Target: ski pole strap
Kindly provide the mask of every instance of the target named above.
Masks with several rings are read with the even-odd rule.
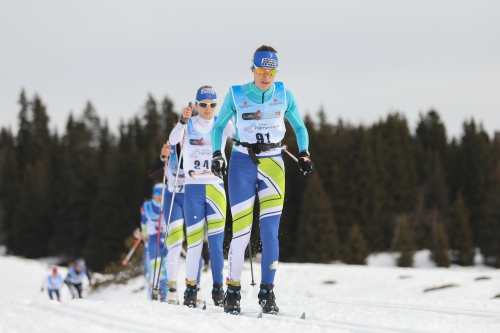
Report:
[[[256,165],[260,164],[260,163],[256,155],[257,154],[261,153],[263,151],[267,151],[272,149],[281,147],[281,143],[253,143],[243,142],[233,139],[234,143],[238,146],[240,145],[246,148],[248,148],[249,155],[254,165]]]

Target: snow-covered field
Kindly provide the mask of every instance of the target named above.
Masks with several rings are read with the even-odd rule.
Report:
[[[258,287],[251,288],[250,268],[247,263],[243,276],[242,316],[233,316],[222,313],[222,309],[211,305],[211,272],[202,274],[202,293],[208,304],[206,311],[148,301],[144,290],[144,279],[140,277],[132,280],[127,285],[115,285],[93,292],[83,300],[70,300],[68,289],[64,287],[62,303],[49,301],[46,293],[40,293],[41,280],[50,272],[47,263],[0,255],[0,332],[149,332],[309,332],[475,332],[500,332],[500,298],[492,298],[500,293],[500,271],[479,265],[471,267],[436,268],[428,259],[428,251],[420,251],[416,257],[416,268],[407,269],[394,267],[392,254],[381,254],[369,257],[368,266],[351,266],[340,264],[323,265],[315,264],[280,264],[277,275],[275,291],[281,312],[279,316],[266,315],[261,319],[256,318],[259,312],[257,297]],[[423,290],[450,284],[454,287],[427,292]],[[257,284],[260,271],[259,265],[253,265]],[[306,320],[299,319],[302,312],[306,312]],[[182,269],[178,280],[183,282],[184,278]],[[67,272],[61,268],[61,273]]]

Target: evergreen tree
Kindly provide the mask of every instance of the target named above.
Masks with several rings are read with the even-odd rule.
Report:
[[[171,132],[175,125],[178,121],[180,116],[174,110],[174,105],[172,100],[165,96],[161,105],[160,122],[159,120],[160,126],[161,137],[168,138]]]
[[[118,151],[114,150],[108,157],[104,174],[99,185],[99,194],[92,204],[91,211],[91,218],[89,222],[89,237],[86,245],[88,250],[86,259],[89,267],[95,270],[101,270],[110,262],[118,260],[120,255],[124,250],[123,241],[127,235],[132,234],[133,226],[131,219],[127,217],[127,213],[131,210],[121,199],[121,195],[119,195],[125,186],[119,183],[121,177],[119,176],[120,168],[118,157]]]
[[[12,226],[10,236],[12,244],[11,249],[15,254],[31,258],[35,258],[47,255],[48,251],[48,244],[47,239],[49,228],[48,222],[50,218],[47,213],[47,198],[46,194],[49,185],[47,181],[48,179],[44,164],[40,161],[33,167],[29,164],[24,172],[23,181],[20,187],[19,196],[12,221]]]
[[[441,224],[436,223],[435,232],[435,237],[436,239],[434,248],[432,252],[432,259],[434,260],[438,267],[450,267],[450,261],[448,253],[449,247],[448,236],[447,238],[446,232],[444,228]]]
[[[452,261],[459,265],[466,266],[470,266],[474,265],[474,257],[475,253],[471,230],[469,223],[469,218],[470,214],[467,208],[460,192],[459,192],[455,201],[451,207],[448,228],[448,232],[450,244],[450,248],[452,251]]]
[[[413,257],[416,250],[416,245],[414,239],[413,233],[409,224],[407,216],[399,216],[398,222],[399,226],[396,236],[395,246],[395,250],[401,253],[397,260],[397,265],[400,267],[413,267]]]
[[[338,258],[338,240],[335,219],[325,192],[319,177],[318,173],[314,172],[308,178],[308,182],[303,194],[299,219],[299,224],[297,232],[299,237],[296,244],[297,256],[301,262],[328,262]]]
[[[447,138],[446,131],[445,127],[440,118],[439,114],[434,110],[430,110],[426,115],[420,114],[420,118],[416,130],[416,137],[417,141],[421,143],[424,149],[425,150],[429,150],[433,152],[438,154],[441,160],[446,157],[447,149]]]
[[[386,200],[385,210],[394,214],[407,214],[414,210],[417,197],[417,177],[414,159],[412,141],[409,131],[406,119],[398,114],[388,115],[386,122],[380,122],[373,127],[374,135],[373,144],[378,167],[378,172],[380,176],[387,195]]]
[[[12,219],[15,212],[15,208],[18,197],[20,182],[19,167],[17,161],[13,137],[9,130],[8,132],[2,128],[0,136],[0,208],[1,230],[8,249],[12,248],[12,239],[8,236],[12,231]]]
[[[499,242],[500,228],[499,224],[500,214],[498,202],[500,198],[500,177],[497,164],[498,159],[495,153],[495,142],[491,142],[487,134],[481,126],[476,126],[475,121],[464,122],[464,133],[461,140],[459,156],[457,160],[459,166],[457,176],[459,184],[458,188],[462,193],[467,206],[471,214],[469,219],[475,242],[482,252],[486,264],[494,266],[500,266],[500,246]]]
[[[342,261],[348,264],[362,265],[366,265],[366,259],[369,254],[367,243],[364,238],[358,225],[356,223],[352,225],[349,234],[349,236],[343,247]]]
[[[88,103],[80,120],[75,120],[71,114],[66,125],[66,134],[62,139],[64,157],[61,158],[61,163],[65,167],[59,178],[64,184],[61,195],[58,212],[54,222],[55,227],[52,239],[55,250],[60,253],[75,255],[84,255],[89,231],[90,209],[92,201],[97,197],[99,177],[99,158],[96,145],[98,141],[95,137],[99,132],[98,128],[89,127],[89,124],[98,124],[95,113]]]

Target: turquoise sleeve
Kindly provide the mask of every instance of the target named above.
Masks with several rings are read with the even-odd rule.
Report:
[[[212,151],[214,152],[221,149],[224,130],[229,120],[233,117],[236,112],[236,108],[233,100],[231,90],[226,95],[213,129],[212,136]]]
[[[292,92],[288,89],[286,89],[287,111],[286,109],[285,115],[294,130],[296,135],[297,143],[300,152],[308,150],[309,144],[309,138],[307,129],[305,125],[299,112],[297,104],[294,96]]]

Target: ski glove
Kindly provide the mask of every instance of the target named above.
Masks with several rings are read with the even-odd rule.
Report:
[[[226,163],[220,151],[218,150],[213,153],[212,163],[211,166],[211,170],[213,174],[222,179],[227,173],[227,170]]]
[[[314,164],[310,158],[309,154],[305,151],[299,154],[298,164],[301,170],[305,176],[308,175],[313,172]]]

